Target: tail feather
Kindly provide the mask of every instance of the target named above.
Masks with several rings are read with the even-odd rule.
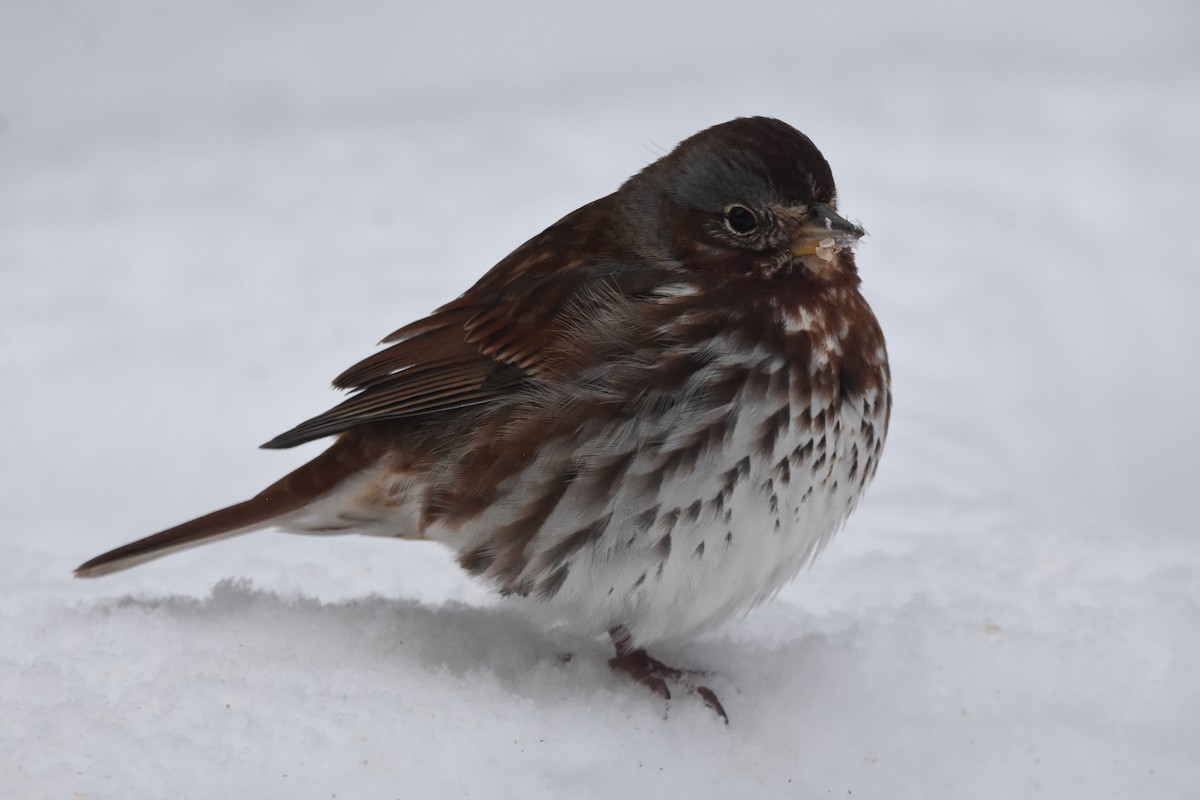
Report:
[[[358,473],[371,462],[371,457],[356,439],[344,434],[338,441],[315,459],[297,469],[249,500],[218,510],[99,555],[76,568],[74,576],[87,578],[96,577],[123,570],[181,550],[258,530],[269,526],[327,494],[346,479]]]

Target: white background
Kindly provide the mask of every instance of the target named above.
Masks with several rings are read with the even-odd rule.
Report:
[[[174,5],[150,2],[3,3],[0,13],[0,787],[5,797],[518,797],[1193,798],[1200,795],[1200,543],[1197,539],[1200,255],[1200,12],[1196,3],[751,3],[467,4],[220,2]],[[709,670],[733,722],[727,729],[694,699],[670,705],[607,671],[605,645],[543,630],[468,581],[437,546],[356,538],[312,539],[259,533],[97,581],[72,581],[71,568],[102,550],[245,497],[321,450],[255,451],[256,445],[337,401],[326,383],[387,333],[458,294],[504,254],[566,212],[597,197],[701,127],[750,113],[778,116],[810,134],[834,167],[842,211],[870,230],[859,251],[865,290],[888,335],[897,395],[891,436],[874,490],[822,559],[767,606],[663,658]]]

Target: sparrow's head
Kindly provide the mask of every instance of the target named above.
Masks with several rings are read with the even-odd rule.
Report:
[[[689,138],[642,173],[656,182],[662,194],[660,229],[673,255],[690,269],[770,276],[783,272],[819,282],[857,278],[850,248],[865,233],[861,227],[836,213],[836,190],[829,164],[809,138],[787,124],[767,117],[741,118],[706,129]]]

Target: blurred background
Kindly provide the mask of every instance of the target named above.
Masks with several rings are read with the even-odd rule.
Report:
[[[86,586],[65,580],[75,564],[105,549],[247,496],[320,450],[319,442],[290,452],[256,452],[255,446],[339,400],[327,383],[389,332],[457,295],[506,253],[570,210],[601,195],[699,129],[741,115],[775,115],[809,134],[834,167],[842,212],[870,231],[858,250],[864,286],[890,341],[896,400],[891,436],[873,492],[819,566],[782,597],[815,614],[919,597],[1021,606],[1017,594],[1098,608],[1135,593],[1150,619],[1179,612],[1200,587],[1198,358],[1200,271],[1200,6],[1192,2],[828,3],[683,2],[598,4],[345,2],[96,3],[62,0],[0,6],[0,451],[0,585],[11,609],[59,606],[136,591],[205,594],[222,576],[247,575],[259,586],[335,599],[377,592],[428,601],[488,602],[437,550],[393,555],[394,543],[249,537]],[[1180,683],[1152,700],[1176,729]],[[1153,634],[1167,664],[1178,664],[1175,630]],[[34,611],[5,623],[32,637]]]

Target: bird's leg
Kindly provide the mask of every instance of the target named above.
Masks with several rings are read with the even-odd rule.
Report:
[[[677,681],[683,677],[683,671],[668,666],[650,657],[644,649],[631,647],[628,636],[622,628],[614,628],[610,632],[616,651],[616,656],[609,661],[610,667],[616,671],[623,672],[667,700],[671,699],[671,695],[665,679]]]
[[[703,672],[681,670],[667,665],[653,658],[643,649],[632,647],[628,631],[619,626],[608,631],[616,649],[616,656],[609,660],[610,667],[615,671],[622,672],[669,701],[672,696],[667,682],[681,685],[696,694],[728,725],[729,719],[716,694],[708,687],[695,685],[688,679],[695,676],[703,676]]]

